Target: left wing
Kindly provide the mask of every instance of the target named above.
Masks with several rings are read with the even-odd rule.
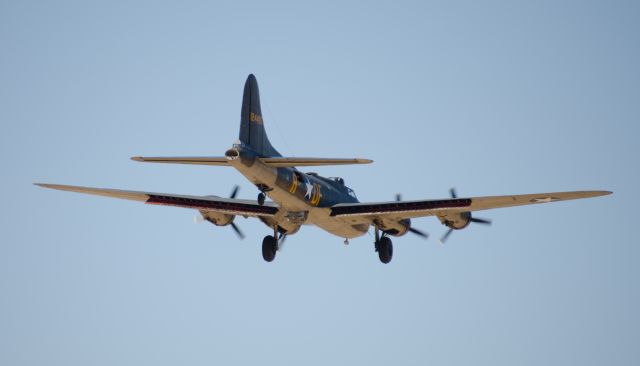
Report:
[[[331,216],[344,217],[350,217],[358,221],[369,222],[376,218],[391,219],[402,219],[436,215],[448,212],[467,212],[507,207],[544,203],[601,196],[611,194],[609,191],[575,191],[573,192],[562,192],[516,195],[479,197],[413,201],[399,201],[372,203],[338,204],[331,207]]]
[[[222,156],[202,156],[180,157],[148,157],[136,156],[131,158],[131,160],[142,162],[163,163],[182,164],[203,165],[226,166],[230,166],[226,157]]]
[[[278,207],[274,204],[267,202],[262,206],[250,200],[231,199],[214,196],[194,196],[120,190],[75,186],[51,184],[35,183],[35,185],[46,188],[117,198],[143,202],[147,204],[164,205],[219,212],[232,215],[251,216],[257,217],[258,216],[268,217],[273,216],[278,212]]]

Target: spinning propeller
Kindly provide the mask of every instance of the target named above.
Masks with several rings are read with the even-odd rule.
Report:
[[[491,225],[492,221],[488,219],[476,218],[472,216],[471,212],[467,212],[468,218],[470,223],[471,222],[486,225]],[[451,227],[450,227],[445,234],[441,237],[440,242],[442,244],[444,244],[448,238],[455,229]],[[451,188],[450,191],[451,198],[458,198],[455,188]]]
[[[279,236],[278,241],[278,245],[277,250],[280,252],[282,252],[284,247],[285,240],[287,236],[287,234],[285,233],[280,233]]]
[[[237,234],[240,239],[244,239],[246,237],[235,223],[234,221],[231,221],[230,224],[235,233]],[[235,185],[231,193],[229,198],[234,199],[236,196],[239,190],[239,185]]]
[[[412,233],[425,239],[426,239],[430,236],[425,232],[412,227],[409,220],[409,226],[408,231],[410,231]],[[401,198],[402,198],[400,193],[397,193],[396,196],[396,201],[398,201],[398,202],[402,200]]]
[[[232,220],[229,224],[233,230],[240,239],[244,239],[246,237],[245,236],[234,221]],[[237,184],[233,189],[229,197],[229,198],[233,199],[236,197],[240,187]],[[194,217],[194,222],[196,223],[200,223],[208,219],[202,216],[202,214],[199,214]]]

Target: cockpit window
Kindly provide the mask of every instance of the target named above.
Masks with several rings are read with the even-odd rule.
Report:
[[[357,199],[355,192],[350,188],[347,188],[347,192],[349,195],[350,196],[356,199]]]
[[[343,178],[339,177],[333,177],[329,178],[336,182],[342,185],[346,184],[345,183]]]

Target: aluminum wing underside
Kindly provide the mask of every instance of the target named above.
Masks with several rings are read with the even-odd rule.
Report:
[[[122,190],[98,188],[64,185],[36,183],[36,185],[46,188],[116,198],[124,199],[142,202],[148,204],[163,205],[219,212],[232,215],[253,216],[274,216],[278,211],[278,207],[270,203],[265,203],[265,205],[258,205],[255,201],[223,198],[215,196],[199,196],[181,195]]]
[[[467,212],[535,204],[578,199],[595,197],[612,194],[608,191],[576,191],[572,192],[557,192],[532,194],[478,197],[412,201],[400,201],[369,203],[345,204],[338,204],[331,207],[331,216],[338,217],[348,217],[363,222],[372,222],[377,218],[402,220],[402,219],[437,215],[447,212]]]

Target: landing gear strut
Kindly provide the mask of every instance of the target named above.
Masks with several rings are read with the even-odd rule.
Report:
[[[262,251],[263,259],[268,262],[272,262],[275,259],[276,253],[279,247],[279,242],[284,238],[285,234],[280,234],[276,225],[274,228],[274,235],[268,235],[264,237],[262,244]]]
[[[378,253],[380,261],[386,264],[390,262],[392,258],[393,254],[393,245],[391,239],[383,233],[381,237],[379,231],[376,225],[375,230],[375,249]]]

